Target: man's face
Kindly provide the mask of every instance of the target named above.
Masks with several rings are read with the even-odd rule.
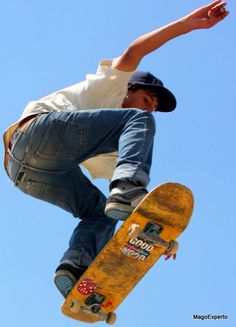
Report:
[[[143,89],[139,89],[134,91],[132,90],[128,90],[127,94],[123,101],[122,106],[124,108],[136,108],[146,110],[150,112],[151,112],[155,111],[158,104],[158,98],[155,94],[154,96],[151,91]]]

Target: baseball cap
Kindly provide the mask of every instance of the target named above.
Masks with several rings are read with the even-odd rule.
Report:
[[[137,85],[144,86],[144,88],[149,88],[153,90],[156,94],[158,97],[158,106],[155,111],[165,112],[169,112],[173,111],[176,107],[177,104],[175,96],[166,88],[164,86],[163,82],[159,79],[157,78],[149,72],[145,71],[135,71],[135,72],[131,77],[128,83],[131,84]]]

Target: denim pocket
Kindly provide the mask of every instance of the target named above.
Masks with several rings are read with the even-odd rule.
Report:
[[[49,125],[44,136],[40,145],[36,153],[36,156],[43,159],[72,160],[76,158],[80,152],[82,147],[86,144],[87,140],[87,127],[84,125],[78,123],[61,121],[62,120],[52,120]]]

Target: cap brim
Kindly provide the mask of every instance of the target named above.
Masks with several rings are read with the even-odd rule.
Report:
[[[135,83],[133,84],[144,86],[142,87],[151,89],[157,94],[158,98],[158,105],[156,109],[156,111],[163,112],[169,112],[173,111],[176,107],[177,103],[175,96],[166,88],[162,86],[150,84]]]
[[[169,112],[173,111],[176,107],[177,103],[175,96],[167,89],[164,87],[158,87],[157,85],[156,89],[157,91],[156,93],[158,97],[158,105],[156,111],[165,112]]]

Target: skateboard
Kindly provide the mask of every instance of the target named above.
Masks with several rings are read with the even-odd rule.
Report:
[[[164,253],[168,258],[176,253],[178,243],[174,240],[182,233],[189,223],[193,209],[193,196],[191,191],[186,187],[177,183],[165,183],[155,188],[150,192],[146,196],[121,226],[113,237],[99,254],[76,284],[65,300],[62,306],[62,312],[67,316],[74,319],[89,323],[94,323],[100,321],[105,321],[109,324],[113,324],[116,320],[115,310],[133,289],[141,279]]]

